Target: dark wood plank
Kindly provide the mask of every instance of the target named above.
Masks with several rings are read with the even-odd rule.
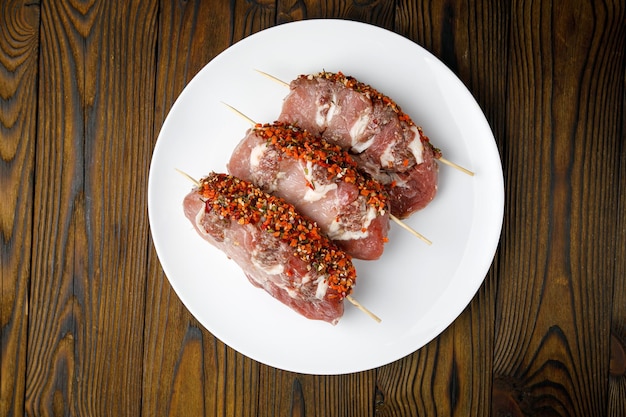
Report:
[[[507,183],[507,210],[502,264],[497,301],[498,322],[494,352],[494,397],[500,399],[495,415],[606,415],[609,360],[609,335],[615,266],[616,234],[615,224],[623,213],[618,212],[619,181],[615,181],[619,172],[619,154],[623,139],[624,91],[624,2],[535,2],[512,4],[506,139],[504,149]]]
[[[23,415],[27,355],[28,289],[30,274],[30,258],[32,242],[32,219],[34,206],[33,191],[33,180],[37,111],[37,94],[39,27],[39,8],[38,4],[26,5],[27,1],[5,1],[0,4],[0,81],[0,186],[3,201],[0,207],[0,416],[19,416]]]
[[[620,142],[620,169],[616,177],[619,187],[619,204],[617,208],[617,227],[616,250],[614,258],[616,263],[613,278],[614,279],[610,350],[608,394],[607,415],[613,417],[626,416],[626,301],[626,250],[626,144],[624,140],[626,136],[626,117],[624,107],[626,107],[626,95],[624,91],[624,84],[617,81],[619,87],[613,93],[617,97],[613,98],[619,105],[620,95],[622,99],[621,107],[614,108],[615,117],[620,117],[615,122],[616,133],[618,138],[622,138]],[[622,60],[622,72],[624,67],[626,44],[626,27],[622,24],[614,41],[616,45],[612,45],[618,53],[619,59],[613,65],[617,66],[615,71],[619,73],[619,61]],[[614,11],[617,21],[626,22],[626,10],[622,7],[620,12]]]
[[[297,20],[317,18],[337,18],[360,21],[372,24],[389,29],[393,29],[396,12],[394,2],[375,0],[353,1],[325,1],[303,0],[279,0],[277,3],[278,23],[283,23]]]
[[[31,415],[138,415],[141,409],[142,345],[148,238],[146,207],[142,204],[151,152],[151,143],[154,90],[157,4],[147,1],[82,3],[69,1],[43,2],[41,13],[41,61],[35,187],[37,210],[34,220],[31,290],[29,313],[26,412]]]
[[[626,415],[626,268],[626,143],[626,115],[624,109],[626,105],[626,95],[624,91],[624,83],[615,92],[615,101],[619,102],[619,96],[622,96],[621,112],[619,107],[613,110],[619,119],[615,121],[615,126],[618,130],[616,135],[622,138],[619,145],[620,155],[620,169],[615,177],[619,185],[619,195],[616,226],[617,234],[616,238],[615,269],[613,276],[614,283],[612,304],[613,306],[612,313],[609,370],[607,416],[616,417]],[[621,33],[617,36],[621,41],[616,40],[615,51],[621,51],[621,61],[625,60],[624,54],[626,49],[625,38],[626,26],[622,24]],[[621,22],[626,21],[626,10],[621,10]],[[612,256],[608,252],[605,256]]]
[[[329,376],[315,375],[306,375],[283,371],[263,365],[260,369],[260,378],[259,416],[285,415],[302,417],[307,416],[370,416],[374,414],[375,370],[350,374]]]
[[[468,307],[439,337],[414,354],[379,370],[377,383],[380,399],[377,408],[377,415],[386,416],[421,415],[489,415],[491,408],[491,376],[498,266],[501,254],[497,253],[492,267],[483,285]],[[442,60],[465,83],[485,113],[499,145],[504,136],[505,114],[502,110],[505,106],[505,97],[502,93],[507,71],[506,39],[500,35],[508,28],[509,10],[503,5],[494,7],[492,2],[421,2],[401,1],[398,5],[396,31],[420,44]]]
[[[617,266],[614,277],[613,310],[611,330],[609,372],[607,416],[616,417],[626,415],[626,302],[626,261],[626,244],[626,217],[622,214],[626,212],[626,196],[624,190],[624,180],[626,173],[626,148],[622,144],[620,177],[622,180],[620,196],[620,210],[621,216],[618,223],[618,249],[616,253]]]
[[[159,41],[157,55],[158,65],[156,110],[154,132],[154,142],[169,110],[182,90],[198,71],[214,57],[228,47],[232,40],[233,35],[232,24],[233,17],[229,5],[222,2],[216,3],[196,0],[183,2],[162,1],[159,8]]]
[[[230,22],[231,26],[230,30],[232,34],[231,41],[235,42],[261,30],[268,28],[276,24],[276,0],[248,0],[246,1],[235,1],[231,7],[232,11],[232,18]]]

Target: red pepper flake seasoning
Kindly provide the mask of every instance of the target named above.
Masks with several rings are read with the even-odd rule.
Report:
[[[340,147],[297,127],[280,122],[276,122],[272,124],[257,124],[254,129],[257,134],[267,141],[268,146],[272,146],[286,156],[327,169],[327,179],[354,184],[358,187],[360,194],[367,198],[367,204],[377,210],[380,214],[384,214],[388,205],[388,198],[383,188],[379,183],[368,176],[365,176],[357,171],[357,164],[349,154]],[[314,188],[314,184],[307,184],[310,188]]]
[[[226,174],[213,173],[201,180],[198,192],[205,201],[206,209],[214,212],[223,218],[243,224],[251,224],[279,239],[294,249],[293,255],[305,262],[309,268],[326,277],[329,287],[334,290],[341,299],[350,294],[356,281],[356,272],[350,256],[336,247],[333,243],[323,236],[321,231],[315,223],[301,216],[292,205],[277,197],[264,192],[250,183]]]

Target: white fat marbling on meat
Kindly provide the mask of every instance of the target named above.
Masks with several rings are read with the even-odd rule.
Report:
[[[337,98],[335,94],[334,93],[330,104],[329,110],[326,117],[328,123],[333,119],[336,114],[339,114],[340,110],[340,107],[335,104],[337,102]]]
[[[385,149],[381,155],[380,158],[380,163],[383,168],[389,168],[393,167],[394,157],[393,155],[394,143],[390,143]]]
[[[325,276],[320,276],[317,281],[316,298],[321,299],[319,300],[323,299],[327,291],[328,287],[328,282]]]
[[[336,94],[333,94],[332,99],[328,102],[324,104],[318,104],[316,114],[316,122],[318,127],[322,127],[326,126],[339,111],[339,109],[336,105]]]
[[[260,162],[268,148],[267,143],[263,143],[256,146],[251,150],[250,155],[250,165],[252,168],[256,168],[259,166]]]
[[[205,212],[206,208],[204,204],[203,204],[198,212],[195,217],[195,220],[197,228],[201,233],[204,237],[210,236],[208,237],[212,236],[208,233],[207,233],[205,228],[202,223],[203,218],[204,220]]]
[[[372,144],[372,139],[363,143],[359,143],[359,140],[363,134],[369,123],[370,119],[370,111],[363,111],[359,116],[359,117],[350,129],[350,135],[352,148],[359,153],[363,151]],[[367,146],[363,147],[364,143],[368,143]]]
[[[409,149],[415,158],[417,164],[423,163],[423,145],[420,138],[420,134],[416,126],[411,126],[411,130],[414,134],[414,138],[408,145]]]
[[[355,240],[365,238],[369,235],[369,226],[376,217],[377,215],[377,210],[369,205],[367,210],[361,220],[362,227],[360,230],[352,231],[345,230],[342,226],[342,224],[335,219],[330,225],[327,233],[331,240]]]
[[[312,188],[308,187],[307,188],[303,199],[308,202],[312,202],[317,201],[325,197],[326,194],[331,191],[337,189],[337,184],[333,182],[326,184],[320,184],[315,182],[313,178],[313,166],[311,162],[307,161],[306,167],[303,169],[303,173],[308,183],[310,183]]]
[[[271,273],[266,269],[262,268],[266,273],[266,275],[259,275],[259,277],[251,277],[263,287],[266,288],[266,284],[270,282],[285,292],[293,299],[298,299],[302,297],[302,286],[311,280],[310,274],[306,274],[302,279],[302,283],[294,282],[282,275],[283,271],[275,273]],[[316,297],[320,294],[322,296],[317,298],[323,299],[324,295],[325,295],[328,284],[326,284],[326,288],[320,288],[319,280],[325,281],[325,277],[321,277],[314,283],[318,284],[316,291]]]
[[[388,182],[391,183],[395,181],[395,187],[408,188],[410,188],[407,186],[408,182],[407,181],[401,178],[396,174],[395,173],[391,175],[391,181]]]
[[[308,202],[314,202],[324,198],[327,193],[337,188],[337,185],[335,183],[332,183],[321,186],[316,184],[314,189],[307,188],[303,199]]]
[[[368,149],[373,143],[376,137],[375,135],[371,135],[366,141],[357,143],[352,145],[351,150],[355,153],[361,153]]]
[[[251,261],[258,269],[263,271],[269,275],[276,275],[284,273],[284,265],[279,263],[268,267],[264,265],[259,261],[257,257],[258,251],[254,250],[251,254]]]

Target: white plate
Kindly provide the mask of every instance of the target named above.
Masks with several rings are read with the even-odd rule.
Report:
[[[231,46],[204,67],[181,93],[163,124],[152,158],[148,187],[149,219],[157,254],[170,283],[189,311],[215,336],[244,355],[268,365],[290,371],[314,374],[341,374],[371,369],[391,362],[414,352],[442,332],[465,308],[479,288],[491,264],[500,236],[504,205],[502,168],[492,132],[478,105],[459,79],[433,55],[409,40],[384,29],[361,23],[337,20],[309,20],[281,25],[259,32]],[[434,242],[429,246],[393,224],[385,252],[379,261],[355,261],[359,277],[353,296],[383,319],[380,325],[346,302],[344,316],[336,326],[303,318],[249,283],[239,268],[222,253],[200,238],[182,212],[182,199],[193,186],[174,170],[178,168],[198,178],[212,171],[225,172],[227,159],[250,125],[222,105],[227,102],[260,123],[277,119],[287,89],[256,73],[257,68],[287,81],[303,73],[314,73],[324,70],[352,75],[392,97],[444,153],[444,157],[476,172],[474,178],[441,164],[438,196],[427,208],[413,215],[407,223]]]

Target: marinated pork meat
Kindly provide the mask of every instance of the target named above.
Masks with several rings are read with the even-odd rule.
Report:
[[[316,222],[328,238],[355,258],[369,260],[378,259],[383,253],[389,227],[388,199],[385,192],[379,183],[361,174],[349,154],[342,149],[298,128],[280,123],[255,126],[250,129],[234,151],[228,164],[228,170],[230,174],[253,183],[265,191],[282,198],[294,205],[300,213]]]
[[[324,72],[314,75],[301,75],[290,83],[290,92],[286,97],[278,120],[298,126],[348,150],[353,156],[361,169],[385,186],[390,198],[391,213],[400,218],[405,218],[414,212],[423,208],[433,199],[437,191],[438,167],[436,161],[441,155],[417,125],[390,99],[369,86],[341,73]]]
[[[252,284],[266,291],[275,298],[307,318],[336,324],[343,314],[343,299],[350,294],[356,281],[356,272],[350,257],[325,237],[314,223],[300,215],[293,206],[278,197],[266,193],[252,184],[229,175],[213,173],[200,181],[200,186],[192,190],[185,198],[183,204],[185,214],[199,234],[207,241],[221,250],[241,267]]]

